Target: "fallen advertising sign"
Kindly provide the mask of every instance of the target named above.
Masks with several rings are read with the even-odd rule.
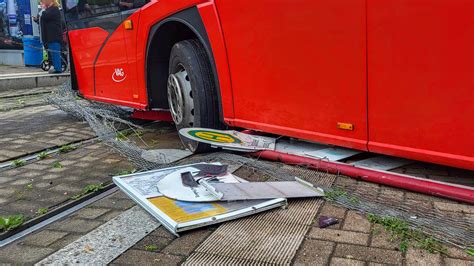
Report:
[[[120,176],[113,177],[114,183],[133,200],[158,220],[164,227],[177,236],[179,232],[222,222],[243,217],[275,208],[287,206],[287,200],[284,198],[276,198],[264,200],[253,200],[222,202],[217,201],[213,202],[196,202],[180,201],[169,198],[163,195],[158,189],[157,184],[165,177],[177,171],[183,171],[190,172],[199,179],[198,175],[205,176],[214,175],[212,182],[219,183],[245,183],[246,181],[233,175],[222,170],[224,167],[216,173],[211,172],[215,171],[215,167],[209,167],[209,165],[219,166],[220,164],[212,164],[200,163],[150,171]],[[182,182],[180,179],[176,182]]]

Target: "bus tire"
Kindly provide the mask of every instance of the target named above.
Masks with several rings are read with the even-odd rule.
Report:
[[[173,46],[170,54],[169,69],[169,73],[167,87],[168,101],[171,114],[178,130],[182,128],[192,127],[211,128],[217,129],[220,128],[217,93],[210,64],[209,59],[202,44],[197,39],[191,39],[178,42]],[[181,140],[186,147],[195,153],[200,153],[210,151],[211,147],[207,144],[189,140],[180,135]]]

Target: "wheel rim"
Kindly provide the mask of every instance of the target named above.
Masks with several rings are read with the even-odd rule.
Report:
[[[188,74],[186,70],[182,65],[178,65],[178,72],[169,75],[167,87],[168,93],[168,99],[170,110],[173,120],[178,126],[183,127],[192,127],[194,124],[194,103],[192,97],[192,93],[191,84],[189,80]]]

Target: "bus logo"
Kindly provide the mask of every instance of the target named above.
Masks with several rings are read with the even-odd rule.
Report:
[[[188,132],[190,135],[195,137],[199,139],[215,142],[220,143],[235,143],[240,144],[241,140],[235,137],[230,134],[215,132],[211,131],[197,130],[192,130]]]
[[[117,83],[123,82],[126,78],[125,72],[124,72],[123,68],[115,68],[115,69],[112,75],[112,80]]]

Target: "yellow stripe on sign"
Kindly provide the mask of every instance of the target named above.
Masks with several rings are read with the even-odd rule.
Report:
[[[225,213],[229,210],[216,203],[202,203],[182,202],[170,199],[162,196],[162,197],[149,198],[148,200],[172,219],[178,223],[191,221],[199,219],[206,218]]]

